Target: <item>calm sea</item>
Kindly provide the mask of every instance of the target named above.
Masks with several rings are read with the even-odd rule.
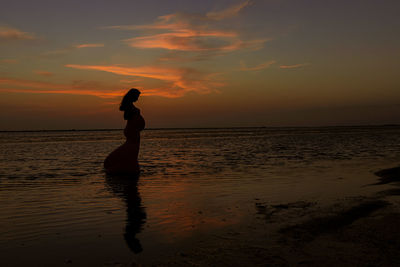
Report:
[[[85,266],[137,262],[149,263],[158,258],[178,252],[181,248],[211,234],[243,223],[249,215],[255,213],[254,202],[259,201],[274,204],[304,200],[326,203],[342,197],[368,194],[373,188],[365,186],[375,181],[374,172],[383,168],[398,166],[400,162],[400,127],[393,126],[379,127],[278,128],[188,129],[145,130],[142,135],[141,149],[139,158],[142,171],[137,187],[130,179],[106,177],[102,164],[104,159],[111,151],[124,142],[122,131],[80,131],[0,132],[0,266],[22,266],[26,265],[55,266],[66,264]]]

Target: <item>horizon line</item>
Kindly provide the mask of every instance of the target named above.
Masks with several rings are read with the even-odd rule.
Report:
[[[214,127],[162,127],[146,128],[143,130],[169,130],[200,129],[244,129],[249,128],[247,129],[254,128],[324,128],[347,127],[395,127],[400,126],[400,124],[393,123],[395,124],[372,124],[350,125],[332,125],[310,126],[289,126],[291,125],[285,126],[248,126]],[[71,128],[73,129],[52,129],[30,130],[0,130],[0,133],[9,132],[66,132],[83,131],[81,132],[88,131],[113,131],[122,130],[125,128],[110,128],[88,129],[77,129]]]

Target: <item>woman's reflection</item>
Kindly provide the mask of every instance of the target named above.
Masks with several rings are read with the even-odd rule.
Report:
[[[138,190],[137,184],[139,176],[134,177],[130,176],[118,176],[106,175],[106,183],[111,191],[116,195],[120,197],[125,201],[127,214],[126,225],[124,236],[124,238],[129,248],[135,253],[139,253],[143,250],[140,241],[136,238],[136,234],[140,232],[146,220],[146,215],[145,208],[141,206],[141,199]]]

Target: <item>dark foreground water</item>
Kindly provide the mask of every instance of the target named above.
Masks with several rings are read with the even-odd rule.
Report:
[[[125,264],[134,262],[148,264],[178,253],[183,248],[194,245],[209,236],[244,223],[255,211],[255,201],[274,204],[287,203],[298,201],[314,201],[322,204],[349,196],[368,194],[375,188],[366,186],[375,181],[374,171],[400,164],[400,127],[382,127],[288,128],[194,129],[159,130],[144,130],[140,158],[142,172],[137,186],[132,180],[107,177],[103,171],[102,163],[107,154],[123,142],[122,131],[8,132],[0,133],[0,266],[57,266],[61,265],[96,266]]]

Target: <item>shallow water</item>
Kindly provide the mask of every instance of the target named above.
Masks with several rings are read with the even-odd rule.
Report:
[[[400,127],[332,127],[328,128],[257,128],[145,130],[142,135],[142,144],[139,158],[142,170],[138,185],[129,179],[108,177],[103,173],[102,163],[107,154],[124,141],[122,131],[3,132],[0,136],[0,266],[37,265],[100,265],[133,262],[150,263],[157,259],[176,253],[181,249],[218,231],[239,225],[256,212],[254,204],[258,201],[269,203],[287,203],[297,201],[315,201],[322,204],[340,198],[373,192],[374,188],[365,186],[375,181],[374,172],[383,168],[399,165],[400,156]]]

